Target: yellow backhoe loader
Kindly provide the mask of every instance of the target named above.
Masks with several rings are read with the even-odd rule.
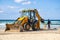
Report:
[[[9,30],[13,28],[16,28],[20,30],[20,32],[24,31],[25,29],[26,31],[30,30],[31,27],[33,31],[41,29],[40,28],[40,22],[44,22],[44,21],[39,14],[37,10],[38,9],[34,9],[32,10],[24,10],[20,11],[21,15],[21,18],[20,16],[14,24],[6,24],[6,30],[5,31]]]

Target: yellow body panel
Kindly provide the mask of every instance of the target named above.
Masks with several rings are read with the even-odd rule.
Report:
[[[28,17],[25,17],[21,24],[23,27],[25,23],[28,22]]]
[[[23,22],[19,25],[24,26],[24,24],[28,21],[28,17],[26,16],[22,16],[24,17],[18,18],[18,21],[21,21]],[[24,21],[22,21],[22,20],[23,20]]]
[[[24,17],[18,18],[18,20],[22,20],[27,16],[22,16]]]

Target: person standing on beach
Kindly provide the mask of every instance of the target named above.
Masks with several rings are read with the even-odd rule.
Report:
[[[48,18],[48,24],[47,22],[48,26],[48,29],[50,29],[50,26],[51,22]]]

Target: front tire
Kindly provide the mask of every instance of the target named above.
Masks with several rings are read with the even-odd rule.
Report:
[[[25,24],[25,30],[28,31],[30,30],[30,26],[27,22],[27,24]]]
[[[23,28],[24,27],[20,26],[20,32],[23,32]]]

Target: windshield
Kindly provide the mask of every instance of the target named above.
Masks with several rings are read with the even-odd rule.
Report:
[[[28,19],[35,19],[35,13],[33,12],[22,12],[21,15],[22,13],[21,17],[26,16],[30,18]]]
[[[21,17],[26,16],[30,17],[28,12],[23,12],[25,13],[22,13]]]
[[[31,18],[34,19],[35,19],[35,13],[33,12],[31,12]]]
[[[32,11],[31,13],[31,17],[34,17],[34,13]]]

